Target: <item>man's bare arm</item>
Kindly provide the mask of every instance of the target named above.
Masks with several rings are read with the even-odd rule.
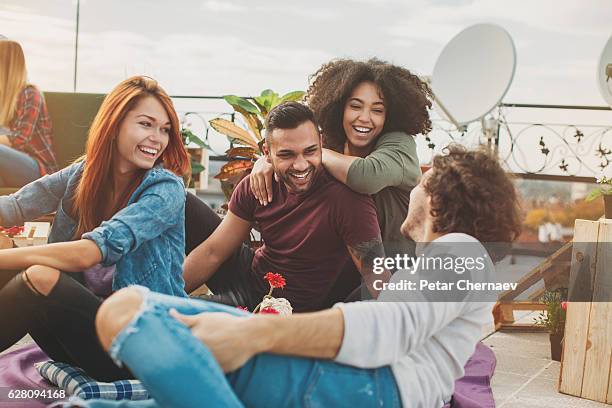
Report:
[[[287,316],[265,315],[254,315],[247,318],[234,316],[224,313],[203,313],[191,316],[181,315],[174,311],[170,313],[190,328],[193,335],[205,344],[213,354],[225,372],[234,371],[255,355],[264,352],[276,354],[327,359],[334,359],[338,354],[344,337],[344,318],[341,310],[335,308],[318,312],[298,314]]]
[[[281,317],[260,315],[251,320],[255,330],[259,330],[264,338],[263,351],[278,354],[318,358],[333,359],[338,353],[342,343],[344,332],[344,321],[342,311],[336,307],[324,311],[309,313],[296,314],[286,317]],[[265,337],[264,332],[269,333]]]
[[[210,237],[197,247],[186,257],[183,267],[183,276],[185,280],[185,290],[188,293],[196,289],[210,279],[222,263],[248,238],[251,228],[251,224],[237,216],[229,210],[221,223],[210,236]]]
[[[385,282],[389,281],[391,274],[386,268],[382,274],[376,274],[373,272],[374,262],[374,258],[385,258],[385,253],[381,238],[377,237],[369,241],[366,241],[358,244],[347,246],[349,252],[353,261],[360,273],[369,291],[375,299],[378,297],[379,291],[375,290],[373,283],[376,280],[381,280]]]

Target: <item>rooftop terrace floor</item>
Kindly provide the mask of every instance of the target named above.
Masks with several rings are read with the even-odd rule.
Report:
[[[560,371],[560,363],[551,360],[548,333],[495,332],[482,341],[494,350],[497,360],[497,365],[492,381],[492,387],[497,408],[610,408],[610,405],[563,394],[558,392],[558,383]],[[528,313],[521,317],[519,322],[533,322],[536,313]]]

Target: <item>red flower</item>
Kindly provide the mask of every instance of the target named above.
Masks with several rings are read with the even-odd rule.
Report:
[[[266,279],[272,288],[282,288],[285,286],[286,282],[282,275],[277,273],[268,272],[264,277],[265,281]]]
[[[264,308],[263,307],[260,311],[260,314],[274,314],[278,315],[279,313],[277,310],[269,306]]]
[[[563,310],[567,310],[567,303],[568,302],[564,301],[562,303],[561,301],[561,306]]]
[[[249,309],[247,307],[241,306],[236,306],[236,308],[249,312]]]

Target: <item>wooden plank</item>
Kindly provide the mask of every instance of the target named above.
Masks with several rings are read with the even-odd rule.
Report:
[[[610,361],[612,349],[610,345],[612,344],[612,327],[609,316],[612,316],[612,303],[606,302],[592,302],[584,369],[584,373],[581,397],[602,402],[606,402],[610,372]]]
[[[514,318],[513,309],[511,304],[500,304],[501,318],[501,319],[500,323],[505,324],[511,324],[515,322]]]
[[[522,310],[534,311],[537,310],[546,310],[546,305],[542,303],[529,301],[518,301],[511,303],[511,304],[513,311]]]
[[[582,397],[605,403],[608,390],[608,385],[610,366],[610,360],[612,356],[612,308],[612,302],[609,302],[612,292],[612,252],[609,247],[612,243],[612,223],[600,222],[597,257],[593,288],[593,302],[591,308],[587,345],[592,346],[587,348],[585,360],[583,385],[582,390]]]
[[[550,266],[550,262],[546,260],[541,264],[539,265],[530,272],[522,277],[517,281],[517,285],[516,289],[507,291],[502,293],[498,298],[501,301],[509,301],[515,299],[519,295],[539,281],[541,278],[541,271],[546,267]]]
[[[544,326],[533,323],[515,323],[513,312],[516,310],[545,310],[546,306],[542,303],[527,301],[513,301],[515,302],[500,303],[498,304],[501,317],[496,323],[496,330],[507,332],[545,332],[548,330]]]
[[[514,316],[514,310],[526,310],[530,311],[537,310],[545,310],[547,306],[539,302],[527,301],[514,301],[512,302],[498,302],[493,309],[493,313],[495,325],[495,330],[510,331],[518,331],[539,332],[548,330],[544,327],[534,323],[529,324],[523,324],[515,323]]]
[[[587,302],[570,302],[567,306],[563,358],[559,386],[560,392],[576,396],[581,396],[582,388],[587,341],[588,324],[591,304]],[[598,241],[599,223],[594,221],[576,220],[575,223],[572,256],[572,263],[570,271],[570,284],[584,281],[580,274],[590,274],[592,259],[596,259],[596,245],[590,244]],[[574,289],[570,285],[570,292]]]
[[[559,249],[556,252],[549,256],[531,271],[518,280],[516,289],[507,291],[500,294],[498,298],[501,301],[507,301],[512,300],[543,278],[543,274],[552,267],[569,259],[568,253],[570,255],[572,248],[572,242],[568,242]]]
[[[506,332],[527,332],[531,333],[533,332],[544,333],[542,332],[548,333],[548,329],[544,326],[535,324],[521,323],[514,323],[512,324],[499,324],[496,328],[497,331]]]
[[[608,404],[612,404],[612,359],[611,357],[610,364],[610,374],[608,379],[608,383],[607,402]]]
[[[595,221],[576,220],[574,243],[571,262],[569,283],[568,300],[572,302],[591,302],[593,295],[593,285],[595,273],[597,250],[597,240],[599,228],[599,223]],[[576,233],[582,234],[581,241],[576,242]],[[588,233],[594,234],[589,238]]]
[[[536,290],[531,294],[529,295],[528,299],[531,301],[535,301],[539,300],[546,290],[543,286],[542,288]]]
[[[556,260],[551,267],[541,273],[544,283],[545,289],[553,291],[559,288],[568,288],[569,284],[569,279],[571,263],[569,259],[565,261]],[[571,257],[571,252],[568,256]]]

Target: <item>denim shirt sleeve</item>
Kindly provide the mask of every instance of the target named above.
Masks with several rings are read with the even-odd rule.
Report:
[[[186,195],[183,183],[177,176],[159,178],[144,189],[137,200],[116,213],[110,220],[102,222],[100,226],[90,232],[83,234],[82,238],[94,241],[102,253],[102,266],[108,266],[116,264],[122,257],[138,248],[143,243],[157,237],[181,220],[179,216],[184,209]]]
[[[7,196],[0,196],[0,220],[3,225],[21,225],[26,221],[32,220],[56,211],[62,198],[65,194],[69,181],[82,165],[82,163],[76,163],[50,175],[47,175],[28,184],[15,193]]]

